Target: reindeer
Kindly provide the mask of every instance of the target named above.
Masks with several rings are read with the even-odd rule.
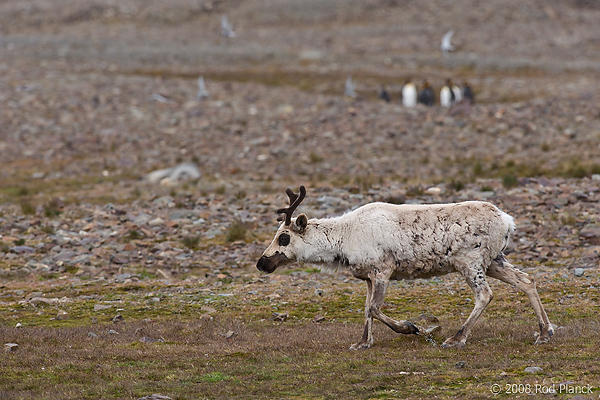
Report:
[[[429,205],[396,205],[378,202],[364,205],[353,211],[337,217],[309,220],[304,213],[292,218],[294,212],[306,195],[306,187],[300,186],[298,195],[288,188],[289,207],[278,209],[277,214],[285,214],[277,220],[282,222],[274,239],[257,262],[257,269],[270,274],[278,267],[294,260],[348,268],[356,278],[367,281],[364,331],[361,339],[349,348],[354,350],[370,348],[373,343],[372,327],[374,318],[382,322],[396,332],[404,334],[418,334],[418,328],[409,321],[392,319],[380,311],[390,280],[428,278],[455,272],[461,273],[474,293],[475,307],[458,332],[443,343],[442,347],[463,347],[474,325],[492,298],[492,292],[486,280],[486,275],[515,286],[526,294],[538,319],[540,334],[535,344],[547,343],[553,334],[553,328],[542,305],[532,277],[517,269],[506,260],[503,252],[514,229],[513,218],[490,203],[478,201]]]

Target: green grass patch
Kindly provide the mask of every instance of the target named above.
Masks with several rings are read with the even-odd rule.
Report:
[[[590,270],[583,285],[580,280],[547,278],[537,281],[541,296],[551,320],[560,327],[548,345],[533,346],[536,320],[525,296],[503,284],[493,281],[494,297],[463,349],[443,349],[438,345],[457,330],[473,307],[469,288],[452,280],[423,280],[390,284],[383,312],[397,319],[415,318],[425,312],[438,316],[443,332],[435,337],[436,346],[421,336],[396,334],[378,320],[374,324],[375,345],[367,351],[348,351],[348,347],[362,335],[365,286],[322,274],[297,278],[285,276],[284,280],[296,279],[293,284],[242,282],[233,276],[218,289],[200,291],[197,285],[174,285],[153,281],[111,285],[56,280],[36,286],[48,298],[69,298],[63,304],[31,304],[20,300],[32,290],[27,282],[5,283],[0,310],[0,341],[19,343],[17,351],[3,353],[0,369],[1,394],[8,398],[140,398],[157,392],[175,398],[239,398],[250,399],[277,398],[350,398],[354,399],[489,398],[491,384],[537,385],[569,381],[595,386],[600,380],[600,369],[597,365],[599,341],[598,296],[589,286],[600,287],[599,275]],[[285,323],[269,320],[274,310],[290,314]],[[523,372],[527,366],[540,366],[544,372],[535,375]],[[69,314],[68,320],[53,320],[60,308]],[[323,297],[315,294],[314,280],[320,280]],[[111,322],[116,313],[125,317],[122,323]],[[283,294],[274,301],[266,296],[275,291]],[[205,306],[212,307],[211,318],[199,317],[207,312]],[[326,316],[324,322],[313,322],[314,315]],[[111,305],[108,309],[94,310],[96,304]],[[143,337],[162,341],[141,341]],[[14,328],[19,321],[24,327]],[[219,295],[234,292],[233,296]]]

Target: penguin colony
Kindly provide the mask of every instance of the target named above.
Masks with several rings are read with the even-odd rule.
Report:
[[[414,107],[418,104],[422,104],[431,107],[436,104],[436,95],[434,89],[426,79],[418,88],[411,80],[407,80],[403,85],[400,94],[400,103],[406,107]],[[450,79],[447,79],[445,83],[439,91],[439,104],[443,107],[450,107],[452,104],[464,102],[471,104],[474,102],[474,94],[472,89],[468,82],[464,82],[462,86],[459,86]],[[386,85],[382,85],[377,98],[387,102],[391,102],[392,98]]]

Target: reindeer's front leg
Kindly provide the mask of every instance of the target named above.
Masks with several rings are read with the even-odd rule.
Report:
[[[373,318],[370,312],[373,299],[373,284],[371,280],[367,278],[367,291],[365,309],[365,324],[362,339],[357,343],[353,344],[350,348],[350,350],[358,350],[370,348],[373,343],[372,330]]]
[[[389,277],[378,277],[373,284],[373,298],[370,312],[373,317],[384,323],[393,330],[398,333],[407,334],[415,334],[420,331],[411,322],[404,320],[397,321],[387,316],[380,311],[389,282]]]
[[[387,316],[380,311],[389,282],[389,277],[385,276],[381,276],[378,274],[374,280],[367,280],[368,287],[365,311],[366,320],[364,332],[360,342],[353,345],[350,349],[367,349],[373,344],[372,329],[373,317],[384,323],[393,330],[398,333],[409,334],[415,334],[420,331],[409,321],[397,321]]]

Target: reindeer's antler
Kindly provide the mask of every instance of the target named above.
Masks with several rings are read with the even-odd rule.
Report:
[[[295,194],[292,189],[288,188],[286,189],[286,193],[289,198],[290,206],[286,208],[282,208],[275,211],[279,214],[285,214],[285,218],[282,216],[278,218],[278,221],[281,221],[285,219],[285,225],[290,225],[291,223],[292,214],[303,200],[306,194],[306,189],[302,184],[299,188],[299,194]]]

